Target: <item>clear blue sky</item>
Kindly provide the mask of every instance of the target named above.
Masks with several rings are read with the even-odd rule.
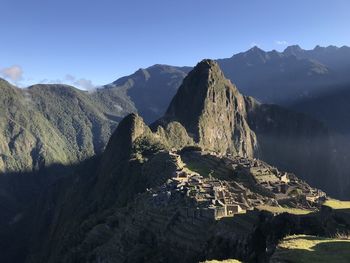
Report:
[[[79,78],[89,84],[88,79],[95,85],[107,84],[121,76],[129,74],[141,67],[146,67],[156,63],[176,65],[192,65],[204,58],[223,58],[248,49],[255,44],[266,50],[276,49],[283,50],[287,44],[297,44],[306,49],[310,49],[317,45],[350,45],[350,0],[344,0],[201,0],[91,0],[1,0],[0,30],[1,34],[0,49],[0,73],[17,79],[18,84],[23,85],[44,81],[79,82]]]

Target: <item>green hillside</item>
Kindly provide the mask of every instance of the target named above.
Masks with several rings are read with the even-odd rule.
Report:
[[[20,89],[10,84],[4,80],[0,80],[0,172],[4,173],[32,171],[55,164],[68,164],[75,163],[102,152],[111,134],[117,125],[120,118],[135,110],[132,105],[125,102],[122,97],[114,102],[116,106],[112,107],[104,101],[99,92],[88,93],[67,85],[35,85],[25,89]]]

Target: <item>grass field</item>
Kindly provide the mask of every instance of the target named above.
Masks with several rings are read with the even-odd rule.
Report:
[[[214,176],[215,178],[215,174],[214,171],[213,171],[206,166],[196,162],[189,162],[189,161],[185,163],[185,168],[186,168],[190,171],[195,172],[203,176],[204,177],[208,177],[209,175],[210,174]]]
[[[308,214],[314,212],[311,210],[307,210],[295,208],[279,207],[272,206],[266,205],[261,205],[257,207],[257,209],[262,210],[264,210],[273,213],[279,213],[277,214],[284,213],[288,213],[298,215],[303,215]]]
[[[328,200],[323,204],[326,206],[328,206],[334,209],[350,209],[350,201],[342,201],[334,199],[330,199]]]
[[[275,252],[270,261],[273,263],[280,262],[303,263],[315,262],[320,263],[328,263],[333,262],[342,263],[346,263],[350,262],[350,240],[342,239],[334,239],[319,237],[303,235],[295,235],[293,236],[289,236],[283,239],[278,246]]]
[[[204,263],[240,263],[242,262],[234,259],[228,259],[226,260],[221,260],[223,261],[217,260],[212,260],[201,262]]]

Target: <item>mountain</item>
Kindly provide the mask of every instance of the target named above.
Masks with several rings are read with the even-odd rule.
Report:
[[[350,82],[347,72],[350,68],[350,48],[345,46],[340,48],[332,46],[326,47],[318,46],[311,50],[305,50],[296,45],[287,47],[283,52],[274,51],[265,51],[257,47],[253,47],[248,51],[236,54],[229,58],[216,59],[225,76],[238,86],[244,95],[251,96],[264,103],[271,103],[289,107],[301,100],[306,99],[331,90],[335,86],[343,85]],[[147,123],[151,123],[162,116],[181,83],[183,79],[191,69],[190,67],[177,67],[166,65],[155,65],[145,69],[140,69],[133,74],[119,79],[106,87],[112,87],[123,92],[134,102],[136,107]]]
[[[348,76],[350,56],[350,48],[345,46],[339,48],[334,46],[324,47],[318,46],[311,50],[305,50],[296,45],[287,47],[283,52],[271,51],[267,52],[257,47],[225,59],[218,59],[217,61],[225,76],[238,86],[243,95],[252,96],[262,103],[276,104],[307,115],[322,122],[330,132],[332,148],[332,157],[335,161],[338,168],[333,170],[340,179],[348,182],[347,175],[346,156],[350,156],[346,141],[347,126],[348,120],[344,103],[338,103],[339,93],[344,95],[340,101],[345,100],[350,80]],[[160,110],[150,118],[146,117],[146,122],[149,123],[162,116],[162,112],[166,112],[166,107],[170,102],[175,90],[181,85],[177,82],[172,85],[163,85],[162,93],[163,100],[162,104],[157,103],[152,106]],[[139,77],[138,87],[146,86],[147,81]],[[162,81],[171,83],[172,74],[162,74],[169,79]],[[182,74],[174,74],[174,78],[180,81]],[[155,70],[151,78],[157,78]],[[147,73],[152,67],[142,70]],[[139,103],[138,107],[142,107],[143,103]],[[159,94],[159,91],[151,94]],[[146,115],[140,112],[142,117]],[[346,187],[341,192],[345,191]]]
[[[110,84],[105,86],[105,89],[99,90],[102,92],[106,92],[106,90],[116,90],[123,92],[124,96],[130,98],[130,99],[137,109],[139,114],[144,118],[147,123],[150,123],[154,121],[164,114],[165,110],[173,96],[174,96],[183,79],[191,69],[190,67],[177,67],[157,64],[145,69],[140,69],[133,74],[119,79]]]
[[[299,114],[275,105],[261,104],[251,97],[244,97],[230,81],[226,79],[217,62],[210,60],[204,60],[193,69],[184,80],[177,93],[171,102],[164,117],[152,124],[152,129],[156,131],[158,126],[166,127],[173,122],[178,122],[183,126],[193,141],[203,148],[223,154],[228,154],[252,157],[256,157],[284,170],[297,173],[303,179],[316,186],[324,189],[331,193],[336,193],[338,185],[337,177],[331,173],[334,166],[332,152],[332,142],[327,128],[321,123],[303,114]]]
[[[333,150],[337,163],[335,172],[338,174],[341,179],[342,183],[339,190],[345,198],[346,197],[350,196],[349,188],[350,184],[350,180],[348,172],[350,168],[349,165],[350,151],[349,153],[350,145],[350,116],[349,114],[350,110],[349,106],[350,96],[350,90],[349,85],[343,85],[345,86],[333,87],[326,92],[321,93],[316,96],[299,101],[289,107],[297,111],[304,112],[320,120],[330,128],[334,146]]]
[[[317,151],[313,152],[318,135],[325,135],[319,123],[307,117],[276,106],[260,104],[252,98],[242,96],[231,82],[225,78],[216,61],[204,60],[195,67],[184,80],[168,109],[165,116],[149,127],[139,115],[133,113],[127,116],[120,122],[102,154],[86,160],[65,175],[43,188],[39,195],[22,200],[15,211],[8,211],[2,223],[8,227],[0,228],[0,240],[8,240],[12,242],[0,242],[1,262],[34,262],[39,263],[68,262],[197,262],[213,259],[235,258],[250,262],[268,262],[280,239],[290,234],[303,234],[331,236],[349,231],[350,223],[347,213],[321,206],[327,198],[324,192],[309,185],[292,173],[281,170],[253,157],[260,153],[264,159],[267,154],[282,162],[295,162],[295,158],[306,158],[310,163],[303,163],[309,168],[317,160],[321,168],[324,161]],[[17,199],[8,197],[19,195],[18,191],[6,191],[8,202]],[[28,177],[20,176],[16,182],[19,190]],[[280,140],[272,140],[277,130],[281,136]],[[218,139],[223,139],[228,145],[220,144]],[[308,142],[308,152],[302,152]]]
[[[225,75],[232,81],[239,86],[243,94],[255,97],[261,102],[270,103],[275,103],[285,105],[302,97],[308,96],[315,91],[319,91],[325,84],[334,82],[332,72],[324,65],[316,60],[306,59],[274,51],[266,52],[256,47],[245,52],[240,53],[226,59],[219,59],[218,61]]]
[[[234,154],[238,153],[249,156],[257,156],[256,130],[261,130],[267,123],[261,123],[264,114],[260,113],[259,128],[253,129],[254,123],[252,115],[247,116],[246,100],[239,94],[234,86],[221,78],[219,85],[223,87],[216,101],[203,99],[206,91],[213,93],[210,89],[196,90],[198,100],[192,100],[191,91],[186,86],[198,85],[197,80],[206,79],[199,76],[191,77],[193,83],[184,83],[179,93],[170,101],[184,77],[190,69],[163,65],[155,65],[146,69],[141,69],[129,76],[120,79],[111,84],[91,92],[81,91],[66,85],[35,85],[27,89],[18,89],[2,80],[3,100],[16,101],[17,107],[4,101],[2,113],[3,123],[2,156],[0,160],[0,169],[8,173],[25,170],[30,171],[56,164],[66,164],[78,162],[101,152],[105,147],[109,137],[123,116],[131,112],[138,112],[149,123],[157,119],[165,112],[166,125],[161,125],[159,131],[167,141],[168,145],[175,146],[197,142],[207,146],[211,144],[219,153],[224,147]],[[318,89],[322,89],[330,76],[335,76],[329,54],[346,55],[347,48],[315,48],[312,52],[296,47],[287,48],[284,52],[266,52],[256,47],[248,51],[223,60],[218,60],[218,64],[223,68],[223,73],[234,78],[234,83],[241,83],[243,93],[249,92],[246,87],[254,88],[254,94],[261,94],[288,97],[291,108],[299,112],[303,111],[315,118],[320,120],[334,132],[333,123],[329,120],[334,119],[303,107],[293,106],[292,101],[305,101],[317,95],[302,97],[293,94],[310,82]],[[315,138],[310,144],[307,135],[300,136],[306,145],[319,144],[325,160],[338,159],[349,155],[343,147],[343,136],[333,135],[331,140],[325,128],[318,125],[315,130],[324,130],[322,143],[317,143]],[[300,154],[298,164],[290,161],[289,157],[282,161],[268,156],[268,161],[290,171],[294,170],[301,174],[307,171],[304,178],[312,178],[317,172],[307,168],[299,170],[295,167],[303,167],[306,159]],[[240,105],[221,117],[212,109],[218,105]],[[292,81],[300,81],[303,85],[279,93],[275,89],[280,81],[292,85],[297,84]],[[343,167],[340,163],[336,177],[346,177]],[[202,102],[207,104],[206,113],[200,113]],[[336,149],[338,154],[327,153],[329,149]],[[186,110],[190,105],[194,114],[188,114]],[[315,60],[318,55],[327,66]],[[254,80],[260,85],[259,91],[253,84]],[[278,116],[274,111],[263,111]],[[209,74],[206,78],[212,78],[216,74]],[[166,113],[166,105],[172,102]],[[212,135],[214,130],[220,137]],[[309,150],[309,154],[313,155],[314,150]],[[300,123],[296,121],[294,130]],[[232,141],[232,133],[237,138]],[[299,76],[289,80],[290,76]],[[321,87],[316,79],[323,83]],[[330,169],[324,169],[328,175]],[[315,177],[311,182],[317,183]],[[213,82],[211,87],[218,86]],[[17,116],[12,117],[14,110]],[[276,128],[275,135],[280,131]],[[194,128],[199,122],[199,128]],[[37,121],[31,123],[32,118]],[[221,130],[214,129],[221,126]],[[325,187],[322,182],[319,186]]]
[[[105,101],[98,91],[91,94],[66,85],[35,85],[25,89],[20,89],[10,84],[4,80],[0,80],[0,124],[1,128],[0,137],[0,172],[5,173],[32,171],[55,164],[69,165],[81,161],[103,151],[110,136],[121,117],[135,110],[130,104],[124,103],[126,107],[122,108],[123,104],[117,99],[110,97],[118,107],[106,107]]]
[[[189,134],[193,137],[194,141],[205,148],[209,148],[220,153],[230,153],[236,155],[249,156],[253,156],[256,145],[256,138],[254,132],[251,131],[246,120],[246,111],[244,99],[235,86],[230,81],[226,79],[218,66],[214,61],[208,60],[204,60],[197,65],[188,75],[184,80],[177,93],[171,102],[169,107],[163,119],[158,121],[158,123],[166,124],[175,121],[181,123]]]
[[[259,103],[250,97],[246,97],[248,111],[248,122],[251,128],[256,133],[258,144],[258,152],[255,156],[281,169],[298,174],[303,179],[313,185],[326,190],[329,194],[340,196],[341,181],[337,172],[337,162],[333,150],[335,145],[331,134],[326,126],[318,120],[312,118],[305,114],[295,112],[279,106],[278,105],[264,104]]]
[[[0,89],[2,104],[0,115],[3,120],[2,126],[3,135],[0,133],[1,145],[0,171],[8,173],[23,171],[30,171],[56,164],[61,164],[65,165],[81,161],[103,151],[111,134],[121,119],[130,112],[138,112],[149,122],[153,121],[163,114],[168,102],[175,94],[178,86],[189,71],[189,67],[174,67],[163,65],[155,65],[147,69],[141,69],[129,76],[121,78],[110,84],[90,92],[82,91],[67,85],[46,85],[42,84],[32,86],[26,89],[20,89],[13,86],[4,80],[0,80]]]
[[[350,65],[349,61],[350,53],[350,48],[346,46],[339,47],[333,46],[324,47],[318,46],[311,50],[302,50],[299,46],[295,45],[294,46],[290,46],[285,49],[283,53],[286,55],[293,56],[297,57],[301,59],[309,59],[317,61],[335,72],[338,71],[343,74],[349,69]]]

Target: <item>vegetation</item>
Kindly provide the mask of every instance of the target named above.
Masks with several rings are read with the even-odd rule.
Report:
[[[87,159],[97,153],[101,153],[118,123],[119,119],[134,109],[123,104],[123,109],[112,107],[107,109],[101,100],[92,93],[85,92],[66,85],[35,85],[25,89],[20,89],[0,79],[0,172],[21,172],[35,170],[55,164],[62,164],[66,165]],[[114,103],[117,105],[118,99]]]
[[[238,263],[242,262],[235,259],[227,259],[225,260],[211,260],[205,261],[202,263]]]
[[[334,199],[330,199],[328,200],[323,204],[326,206],[328,206],[334,209],[350,209],[350,201],[342,201]]]
[[[268,211],[268,212],[280,214],[281,213],[286,213],[298,215],[303,215],[308,214],[313,212],[312,210],[308,210],[295,208],[285,207],[277,206],[261,205],[257,207],[260,210]]]
[[[207,166],[203,165],[199,163],[193,162],[186,162],[185,168],[186,168],[191,171],[195,172],[205,177],[209,177],[209,175],[211,175],[215,177],[215,173]]]
[[[350,262],[350,240],[339,239],[335,239],[303,235],[295,235],[293,236],[289,236],[283,239],[278,246],[278,247],[270,262],[294,262],[307,263],[311,262],[326,263],[330,262],[345,263]]]

